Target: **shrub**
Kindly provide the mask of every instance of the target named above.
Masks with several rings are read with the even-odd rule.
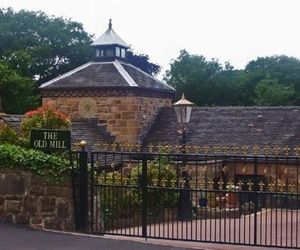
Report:
[[[66,174],[69,174],[70,166],[69,162],[65,159],[61,157],[53,155],[49,155],[39,151],[31,149],[26,149],[22,147],[10,144],[4,144],[0,146],[0,168],[16,168],[24,170],[33,172],[33,173],[42,177],[48,182],[61,182]]]
[[[5,143],[18,144],[19,140],[19,137],[16,131],[12,128],[5,124],[0,124],[0,142]]]
[[[129,176],[130,182],[128,184],[125,175],[121,180],[121,173],[117,171],[110,172],[105,174],[103,173],[97,177],[100,183],[105,183],[105,185],[101,187],[101,206],[105,228],[109,228],[113,227],[115,223],[118,223],[118,219],[123,218],[131,218],[141,213],[142,205],[142,192],[141,188],[137,188],[141,179],[142,167],[143,166],[139,165],[131,169]],[[165,188],[158,188],[147,187],[147,209],[148,215],[156,216],[165,208],[175,207],[177,205],[179,194],[176,190],[168,190]],[[171,187],[176,181],[176,170],[166,162],[166,159],[161,157],[160,159],[156,159],[148,163],[147,170],[147,176],[148,186],[160,185],[167,187]],[[123,187],[130,185],[131,187]]]
[[[30,111],[25,114],[25,117],[22,122],[22,129],[25,136],[28,137],[30,133],[31,130],[35,128],[54,129],[66,129],[70,127],[70,121],[68,117],[66,115],[47,106],[43,106],[34,111]]]

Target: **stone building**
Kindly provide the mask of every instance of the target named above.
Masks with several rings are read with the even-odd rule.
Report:
[[[113,31],[111,20],[108,28],[105,33],[95,40],[92,45],[95,49],[95,59],[41,85],[40,89],[42,94],[42,99],[43,105],[49,105],[71,116],[72,120],[96,118],[97,124],[105,128],[109,134],[115,137],[116,142],[141,142],[146,133],[161,107],[170,107],[174,99],[175,93],[174,89],[163,82],[157,79],[134,66],[127,61],[127,53],[128,45]]]
[[[43,105],[49,105],[69,115],[72,120],[72,139],[74,143],[84,140],[88,142],[88,150],[96,150],[95,144],[118,142],[140,143],[146,151],[148,144],[180,144],[181,135],[178,131],[178,126],[174,109],[171,105],[175,99],[175,91],[172,87],[137,68],[127,61],[127,51],[129,47],[115,32],[110,21],[109,26],[105,33],[95,40],[92,45],[95,50],[95,58],[89,62],[41,85],[40,89],[42,96]],[[186,134],[187,146],[204,145],[212,147],[228,145],[240,148],[244,145],[258,145],[261,151],[265,145],[284,147],[288,145],[292,154],[295,154],[294,148],[299,144],[300,132],[300,107],[194,107]],[[4,114],[0,119],[17,129],[20,127],[22,116]]]

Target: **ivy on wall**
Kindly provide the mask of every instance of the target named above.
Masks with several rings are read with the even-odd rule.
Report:
[[[44,178],[45,181],[50,182],[58,183],[63,181],[65,176],[69,173],[70,169],[70,165],[68,160],[63,158],[60,156],[52,155],[44,153],[43,152],[31,149],[27,149],[16,145],[10,144],[2,144],[0,147],[0,168],[12,168],[21,169],[26,171],[30,171],[35,174]]]

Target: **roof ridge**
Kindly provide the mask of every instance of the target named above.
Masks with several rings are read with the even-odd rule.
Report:
[[[137,83],[133,80],[133,79],[123,67],[119,61],[117,60],[116,59],[113,63],[113,64],[118,71],[128,84],[129,86],[134,87],[138,87]]]
[[[128,66],[130,66],[142,73],[156,81],[160,82],[163,85],[175,91],[175,88],[174,88],[166,83],[156,78],[150,74],[149,74],[137,67],[129,63],[123,62],[119,63],[121,64],[124,64]]]

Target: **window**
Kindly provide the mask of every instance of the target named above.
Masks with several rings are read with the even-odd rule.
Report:
[[[118,47],[116,47],[116,57],[120,57],[120,48]]]
[[[121,57],[124,58],[125,58],[126,52],[124,48],[122,48],[121,51]]]

